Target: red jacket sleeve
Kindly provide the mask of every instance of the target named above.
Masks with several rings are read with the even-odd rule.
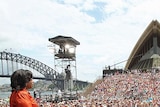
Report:
[[[14,93],[13,92],[13,96],[12,94],[10,101],[11,99],[10,105],[11,103],[10,107],[38,107],[38,105],[34,99],[29,93],[25,91],[21,91],[22,92]]]

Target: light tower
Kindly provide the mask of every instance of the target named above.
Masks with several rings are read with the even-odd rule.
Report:
[[[81,44],[76,40],[74,38],[60,35],[57,36],[52,38],[49,38],[49,41],[53,43],[54,45],[55,43],[54,48],[54,60],[55,70],[62,72],[64,75],[64,92],[70,91],[70,93],[73,89],[73,84],[74,84],[75,88],[77,88],[76,82],[77,76],[76,61],[76,46]],[[75,82],[73,83],[74,79],[75,81]],[[75,77],[74,75],[75,73]]]

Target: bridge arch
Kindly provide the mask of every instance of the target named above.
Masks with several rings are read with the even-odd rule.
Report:
[[[8,60],[18,63],[22,64],[31,68],[37,71],[43,75],[44,75],[46,79],[55,80],[59,79],[60,76],[61,78],[60,74],[50,67],[43,63],[39,61],[29,57],[21,55],[22,54],[18,54],[4,51],[2,52],[0,52],[0,58],[1,60],[5,60],[9,61]]]

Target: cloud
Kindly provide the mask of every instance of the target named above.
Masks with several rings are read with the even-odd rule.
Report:
[[[29,0],[25,1],[17,0],[2,0],[0,3],[0,43],[1,41],[0,50],[2,51],[8,49],[16,50],[16,52],[21,54],[38,60],[52,67],[54,66],[54,62],[53,55],[48,50],[48,45],[52,44],[47,39],[59,35],[70,36],[74,38],[80,42],[80,44],[77,48],[77,66],[78,78],[89,81],[94,81],[96,78],[96,76],[102,76],[102,71],[106,65],[112,65],[127,59],[134,46],[141,35],[150,22],[155,19],[159,20],[159,13],[160,7],[158,6],[159,2],[158,0],[141,0],[143,1],[136,0],[132,1],[118,0],[116,2],[112,0],[64,0],[66,1],[58,0]],[[124,63],[116,66],[124,67]]]

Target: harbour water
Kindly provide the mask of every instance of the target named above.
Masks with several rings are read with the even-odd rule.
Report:
[[[5,99],[9,98],[9,97],[11,93],[12,92],[1,92],[0,90],[0,99]]]

